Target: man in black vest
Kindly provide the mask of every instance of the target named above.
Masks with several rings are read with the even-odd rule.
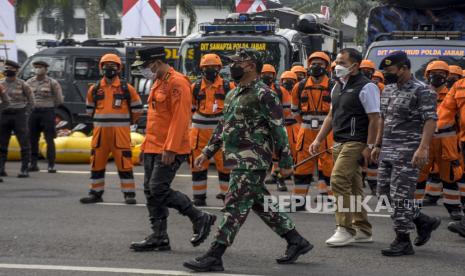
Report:
[[[321,143],[332,129],[335,143],[341,144],[333,149],[334,166],[331,176],[331,186],[337,201],[336,220],[337,228],[334,235],[326,241],[328,246],[344,246],[354,242],[372,242],[372,228],[367,219],[366,209],[359,212],[350,209],[350,199],[358,196],[363,198],[361,165],[367,166],[370,159],[371,151],[374,147],[377,131],[377,125],[380,109],[379,88],[367,78],[360,73],[359,67],[362,60],[362,54],[355,49],[347,48],[341,50],[337,56],[336,62],[335,73],[338,81],[331,93],[332,103],[331,110],[325,119],[322,127],[309,149],[312,154],[318,153]]]

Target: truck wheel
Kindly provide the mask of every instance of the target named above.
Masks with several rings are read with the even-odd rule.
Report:
[[[62,109],[57,109],[56,112],[55,120],[55,124],[57,124],[62,121],[67,121],[68,123],[67,129],[68,128],[72,128],[72,119],[68,112]]]

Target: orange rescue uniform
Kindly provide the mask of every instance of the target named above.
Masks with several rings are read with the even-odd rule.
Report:
[[[104,187],[105,169],[110,153],[112,153],[118,172],[121,183],[121,190],[125,193],[135,193],[135,185],[133,173],[133,164],[131,158],[130,127],[131,123],[135,123],[142,113],[142,102],[136,90],[130,84],[126,84],[128,92],[124,92],[123,85],[117,76],[112,83],[107,83],[105,78],[99,81],[98,87],[92,86],[88,90],[86,102],[87,108],[87,112],[93,119],[94,128],[91,145],[92,149],[91,162],[91,183],[90,187],[91,193],[103,193]]]

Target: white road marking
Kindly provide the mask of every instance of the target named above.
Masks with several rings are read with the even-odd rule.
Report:
[[[157,275],[167,275],[186,276],[190,276],[194,275],[197,276],[201,275],[216,276],[232,276],[245,275],[249,276],[249,274],[238,274],[216,273],[192,273],[184,271],[169,270],[149,269],[123,268],[101,267],[72,266],[50,265],[42,265],[20,264],[10,264],[0,263],[0,269],[5,268],[3,269],[38,270],[67,271],[92,272],[124,273],[133,275],[134,274]]]
[[[64,174],[86,174],[90,175],[90,171],[83,171],[75,170],[77,171],[71,170],[58,170],[57,173]],[[177,177],[191,178],[193,176],[190,174],[176,174],[176,178]],[[109,175],[116,175],[119,173],[115,172],[107,172],[104,174]],[[141,176],[145,175],[143,174],[145,173],[138,172],[134,172],[134,175]],[[218,175],[208,175],[209,178],[218,178]],[[48,173],[48,171],[46,170],[42,170],[39,172],[44,173]]]
[[[105,202],[101,203],[96,203],[96,205],[109,206],[128,206],[127,204],[121,203],[114,203]],[[309,214],[328,215],[334,215],[334,213],[332,212],[312,212],[306,211],[304,212],[298,212],[301,213]],[[373,217],[377,217],[390,218],[390,215],[386,214],[368,213],[368,216]],[[208,210],[221,210],[222,208],[223,207],[215,206],[206,206],[202,207],[198,207],[198,208]],[[144,207],[147,205],[145,204],[137,204],[133,205],[129,205],[132,206]]]

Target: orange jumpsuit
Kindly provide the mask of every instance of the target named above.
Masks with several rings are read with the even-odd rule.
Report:
[[[100,81],[98,89],[94,93],[94,86],[91,86],[87,94],[86,104],[87,106],[87,112],[93,119],[94,128],[91,145],[92,149],[91,160],[91,183],[90,187],[91,193],[103,194],[104,188],[104,182],[106,165],[110,152],[113,155],[121,183],[121,190],[125,193],[135,193],[135,185],[133,173],[133,166],[131,158],[130,127],[131,123],[135,123],[142,113],[142,102],[137,92],[131,85],[127,84],[129,95],[125,95],[119,78],[117,76],[112,84],[108,84],[105,78]]]
[[[438,129],[443,130],[452,129],[456,130],[455,126],[458,123],[460,129],[464,129],[465,125],[465,79],[458,80],[445,97],[438,111],[438,115],[440,119],[438,122]],[[465,140],[465,138],[460,134],[456,139],[448,138],[447,144],[443,145],[443,156],[446,162],[448,160],[451,164],[450,169],[456,180],[458,180],[457,186],[452,186],[446,187],[445,185],[443,190],[444,194],[444,203],[455,204],[465,204],[465,185],[463,175],[464,170],[459,168],[457,165],[458,160],[463,160],[463,156],[460,156],[460,152],[458,150],[458,145],[454,144]]]
[[[297,163],[309,157],[310,154],[308,150],[310,145],[315,139],[331,106],[330,79],[325,75],[321,83],[316,84],[310,76],[307,80],[300,94],[299,89],[300,83],[295,85],[292,92],[292,101],[291,108],[296,118],[301,124],[296,143],[296,161]],[[308,192],[314,173],[318,172],[319,177],[318,186],[318,190],[320,194],[329,193],[328,185],[330,184],[330,177],[333,166],[332,152],[327,152],[312,160],[296,168],[294,173],[295,187],[293,193],[297,195],[305,196]],[[333,143],[332,135],[329,135],[321,145],[321,152],[332,147]]]
[[[214,83],[209,85],[203,78],[191,86],[193,96],[192,99],[192,110],[194,113],[192,119],[192,126],[190,134],[191,158],[191,165],[193,189],[194,198],[205,199],[207,192],[207,176],[210,161],[205,162],[202,168],[198,169],[193,166],[194,160],[201,154],[201,150],[206,146],[215,128],[222,117],[222,112],[224,105],[224,101],[226,94],[230,91],[226,91],[224,81],[221,77],[217,77]],[[229,175],[230,171],[224,167],[223,158],[223,151],[218,151],[214,157],[216,167],[218,172],[220,191],[223,195],[227,192],[229,185]],[[235,87],[234,83],[230,82],[226,85],[230,90]]]
[[[444,204],[449,211],[460,207],[460,193],[456,182],[462,177],[462,169],[460,165],[460,155],[458,147],[458,137],[456,129],[455,116],[449,109],[447,103],[444,102],[448,93],[448,87],[444,86],[438,91],[438,105],[437,109],[438,117],[438,126],[433,138],[432,143],[430,147],[429,162],[421,172],[418,183],[424,183],[428,177],[428,174],[432,172],[432,180],[426,184],[426,193],[434,197],[439,197],[443,192],[444,200]],[[416,193],[416,197],[421,199],[421,184]]]

